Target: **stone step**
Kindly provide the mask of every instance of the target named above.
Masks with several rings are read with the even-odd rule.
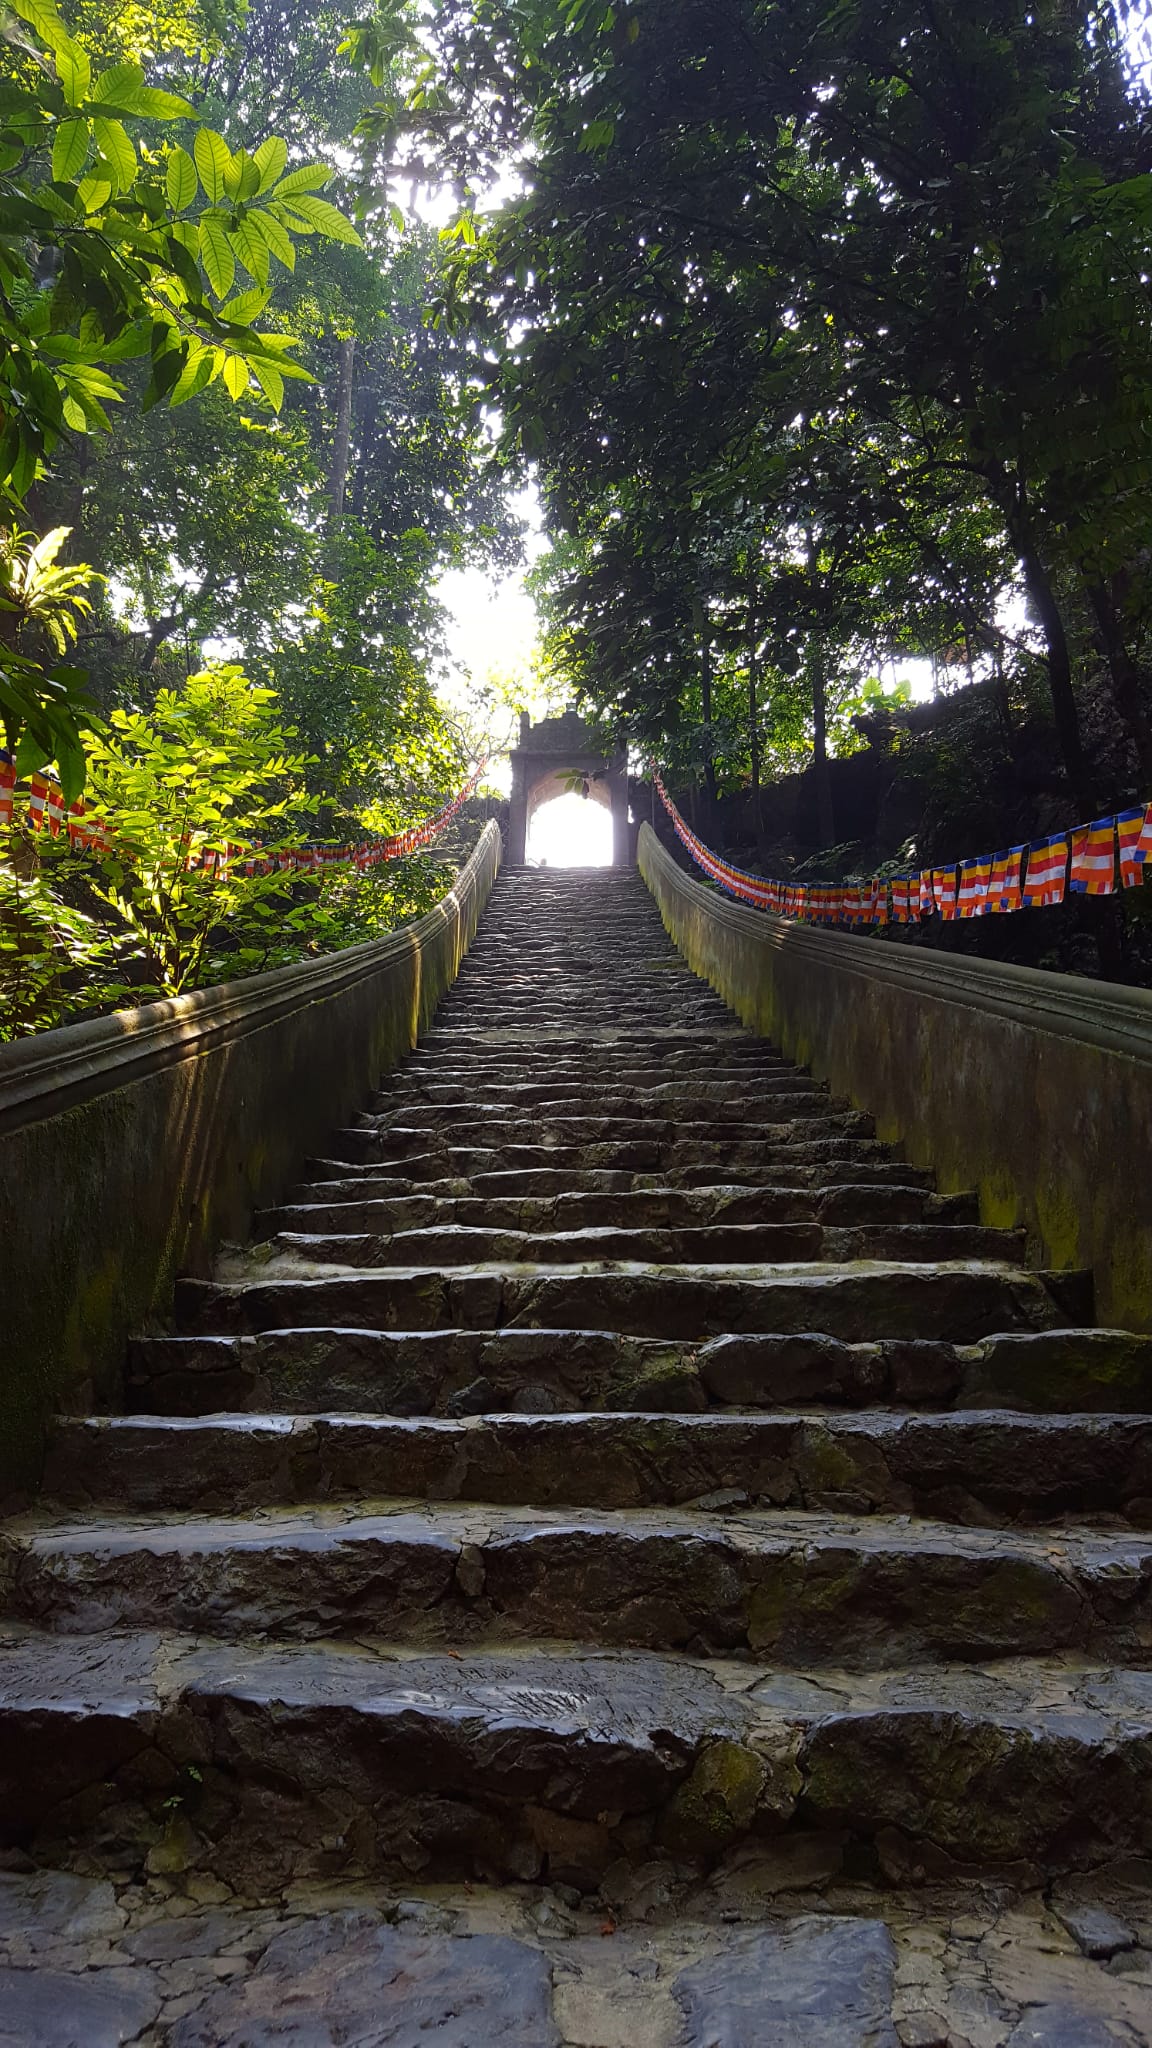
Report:
[[[477,999],[446,999],[437,1012],[437,1029],[446,1033],[523,1028],[538,1029],[570,1027],[573,996],[569,994],[549,1003],[527,997],[485,1001]],[[581,987],[579,994],[580,1007],[589,1021],[620,1029],[648,1024],[710,1026],[717,1015],[710,1003],[668,995],[624,1007],[596,998],[595,992]]]
[[[917,1265],[878,1262],[847,1267],[709,1268],[618,1264],[598,1270],[540,1265],[321,1274],[315,1277],[286,1260],[287,1271],[248,1282],[182,1280],[176,1288],[177,1322],[190,1333],[250,1333],[277,1328],[420,1329],[529,1327],[615,1330],[624,1335],[693,1340],[728,1334],[796,1334],[816,1330],[848,1340],[914,1337],[970,1343],[994,1333],[1055,1326],[1057,1306],[1042,1276],[980,1262]]]
[[[842,1225],[976,1223],[976,1202],[973,1196],[940,1196],[898,1183],[805,1188],[613,1189],[546,1195],[472,1192],[449,1195],[425,1191],[363,1196],[365,1185],[375,1189],[377,1183],[354,1180],[335,1184],[342,1192],[328,1200],[300,1201],[256,1214],[253,1234],[262,1239],[278,1232],[373,1231],[383,1234],[455,1224],[532,1232],[593,1227],[662,1227],[673,1229],[724,1224],[772,1224],[818,1222]]]
[[[67,1635],[162,1626],[236,1641],[265,1637],[354,1639],[377,1635],[462,1649],[482,1638],[595,1641],[611,1646],[761,1656],[799,1669],[838,1662],[880,1669],[903,1663],[1076,1652],[1142,1666],[1152,1662],[1152,1535],[1127,1531],[986,1529],[898,1516],[740,1509],[723,1516],[686,1508],[591,1510],[388,1503],[266,1510],[252,1517],[89,1517],[81,1524],[12,1525],[6,1542],[11,1611],[19,1618]]]
[[[875,1133],[873,1117],[862,1112],[841,1112],[817,1098],[806,1115],[744,1121],[730,1130],[713,1122],[652,1118],[553,1116],[525,1117],[481,1112],[475,1122],[393,1121],[353,1126],[333,1134],[341,1153],[365,1163],[380,1163],[428,1148],[441,1130],[455,1149],[492,1146],[497,1136],[501,1151],[516,1147],[577,1150],[648,1142],[666,1148],[674,1160],[732,1158],[750,1162],[771,1147],[809,1148],[822,1140],[871,1138]]]
[[[597,1114],[636,1113],[662,1106],[676,1109],[677,1115],[698,1116],[716,1106],[727,1107],[739,1101],[743,1112],[763,1099],[783,1098],[809,1102],[815,1095],[827,1100],[827,1092],[805,1078],[786,1072],[758,1078],[751,1087],[741,1078],[734,1084],[731,1077],[712,1080],[695,1077],[623,1088],[615,1070],[608,1084],[603,1074],[577,1079],[514,1081],[498,1078],[485,1085],[472,1075],[416,1079],[399,1075],[374,1098],[369,1114],[391,1114],[400,1106],[422,1104],[469,1114],[477,1101],[521,1109],[525,1104],[550,1106],[568,1103],[591,1106]]]
[[[594,1226],[535,1233],[494,1226],[451,1223],[386,1232],[308,1231],[279,1230],[271,1241],[272,1249],[308,1262],[371,1269],[436,1265],[440,1269],[494,1262],[554,1264],[600,1260],[679,1265],[774,1265],[808,1261],[838,1264],[860,1261],[938,1262],[963,1260],[1017,1263],[1024,1257],[1024,1233],[964,1224],[885,1224],[848,1228],[798,1221],[668,1227]],[[247,1270],[259,1274],[267,1247],[259,1244],[246,1254]],[[234,1256],[222,1270],[235,1273],[239,1262]]]
[[[908,1408],[1009,1407],[1023,1413],[1147,1414],[1152,1408],[1152,1338],[1100,1330],[1055,1329],[1033,1334],[995,1335],[969,1346],[916,1339],[850,1344],[822,1334],[725,1336],[694,1344],[636,1338],[598,1331],[526,1329],[489,1332],[461,1329],[414,1333],[305,1328],[269,1330],[260,1334],[143,1338],[130,1345],[126,1396],[128,1411],[196,1416],[224,1411],[409,1415],[621,1411],[667,1414],[698,1413],[710,1406],[747,1410],[819,1405],[861,1408],[892,1403]]]
[[[516,1505],[622,1508],[695,1504],[718,1514],[749,1506],[935,1516],[974,1526],[1114,1515],[1152,1529],[1152,1417],[1031,1416],[990,1409],[918,1415],[876,1409],[853,1415],[788,1411],[769,1415],[503,1414],[448,1420],[257,1414],[199,1420],[80,1416],[61,1420],[52,1440],[43,1486],[48,1500],[124,1510],[240,1509],[409,1494],[423,1500],[464,1500]]]
[[[730,1146],[715,1163],[661,1164],[659,1145],[591,1148],[596,1157],[607,1151],[632,1164],[581,1165],[584,1154],[578,1148],[512,1147],[504,1151],[446,1147],[406,1156],[388,1169],[379,1163],[314,1159],[307,1164],[315,1178],[301,1183],[296,1192],[298,1200],[309,1200],[317,1190],[358,1189],[365,1193],[432,1192],[436,1185],[460,1194],[542,1194],[657,1189],[717,1190],[752,1189],[801,1191],[864,1186],[934,1189],[934,1175],[889,1157],[889,1149],[874,1140],[824,1140],[808,1148],[771,1147],[747,1163],[732,1162]]]
[[[841,1116],[851,1109],[845,1099],[832,1097],[813,1085],[803,1084],[799,1089],[729,1094],[715,1100],[673,1091],[637,1091],[627,1093],[592,1087],[569,1094],[560,1089],[552,1102],[514,1098],[511,1090],[486,1095],[473,1090],[467,1098],[435,1099],[425,1091],[384,1102],[365,1113],[358,1127],[385,1131],[396,1124],[421,1130],[461,1126],[467,1129],[486,1117],[513,1127],[575,1126],[577,1136],[586,1124],[594,1127],[592,1135],[602,1139],[605,1123],[624,1124],[626,1134],[643,1134],[643,1128],[654,1124],[665,1131],[673,1124],[689,1137],[697,1132],[725,1137],[731,1124],[752,1129],[781,1122]]]
[[[309,1878],[418,1874],[422,1882],[514,1880],[613,1891],[637,1865],[668,1883],[755,1850],[800,1873],[811,1841],[828,1883],[881,1846],[885,1858],[996,1869],[1023,1863],[1050,1871],[1150,1852],[1152,1832],[1144,1790],[1152,1747],[1152,1675],[1077,1659],[863,1673],[828,1667],[817,1682],[774,1665],[540,1646],[467,1648],[458,1656],[415,1654],[391,1642],[336,1651],[289,1642],[239,1647],[156,1633],[77,1641],[19,1632],[0,1651],[0,1789],[10,1835],[42,1862],[62,1852],[114,1853],[120,1872],[210,1871],[251,1896]],[[668,2048],[731,2042],[738,2048],[887,2048],[895,2033],[827,2033],[828,2007],[815,2006],[821,2031],[669,2034]],[[769,2020],[786,1978],[775,1964],[757,1977],[755,2011]],[[242,2047],[283,2036],[219,2031],[192,2036],[198,2048]],[[501,2040],[544,2048],[552,2033],[508,2034],[508,1983],[500,1979]],[[1065,2048],[1095,2048],[1096,2035],[1066,2034]],[[458,2048],[479,2048],[488,2035],[452,2034]]]
[[[736,1033],[712,1038],[693,1037],[680,1044],[672,1041],[646,1045],[642,1040],[623,1038],[616,1044],[612,1072],[623,1076],[650,1075],[659,1080],[712,1076],[716,1078],[808,1073],[760,1040]],[[550,1042],[546,1049],[530,1044],[505,1049],[485,1043],[470,1049],[452,1045],[429,1049],[423,1039],[395,1072],[408,1076],[466,1073],[503,1074],[513,1078],[581,1078],[602,1073],[602,1051],[593,1038],[570,1043],[566,1048]]]

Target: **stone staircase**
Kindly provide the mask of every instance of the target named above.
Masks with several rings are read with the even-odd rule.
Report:
[[[29,2042],[362,2043],[658,2048],[1102,2047],[1151,2041],[1152,1916],[1152,1339],[1093,1329],[1083,1277],[1028,1271],[1019,1235],[982,1226],[971,1197],[941,1194],[855,1111],[746,1031],[677,956],[634,873],[505,870],[460,976],[422,1045],[247,1246],[179,1289],[175,1330],[132,1345],[128,1413],[60,1422],[42,1504],[8,1527],[0,1705],[0,1945],[17,1928],[5,1997],[37,1981],[73,2011],[84,1982],[128,2001],[72,2036],[31,2013]],[[104,1911],[97,1960],[68,1929]],[[990,1945],[967,1977],[965,1939]],[[277,2032],[286,2001],[306,2030]]]

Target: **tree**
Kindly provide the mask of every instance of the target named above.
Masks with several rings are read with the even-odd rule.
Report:
[[[558,436],[582,407],[593,480],[607,459],[623,466],[625,406],[649,423],[670,382],[703,374],[737,396],[728,453],[757,436],[751,409],[765,402],[775,422],[805,410],[821,327],[833,337],[836,375],[819,400],[825,417],[925,436],[920,485],[935,476],[993,509],[1040,634],[1064,768],[1078,803],[1094,802],[1072,670],[1077,580],[1092,600],[1118,706],[1142,760],[1141,677],[1128,644],[1144,629],[1140,543],[1151,507],[1152,327],[1146,290],[1152,211],[1143,119],[1126,98],[1122,50],[1111,11],[1090,4],[1037,8],[1002,0],[942,12],[929,0],[876,10],[812,0],[666,0],[554,10],[535,0],[477,0],[438,11],[412,114],[456,153],[463,178],[520,151],[526,191],[485,227],[461,220],[448,304],[486,308],[499,361],[491,381],[518,446],[563,478],[553,517],[577,516],[583,488]],[[672,409],[662,435],[689,444],[682,468],[715,471],[715,437]]]
[[[2,32],[13,58],[10,79],[0,84],[0,454],[0,488],[19,506],[44,462],[63,435],[109,429],[108,406],[123,395],[108,366],[142,353],[152,369],[143,402],[179,403],[218,379],[234,400],[253,388],[278,410],[286,378],[306,375],[291,359],[292,336],[257,329],[273,260],[291,267],[300,233],[358,241],[355,229],[319,193],[332,174],[321,164],[287,170],[287,145],[272,137],[252,152],[233,152],[215,130],[196,126],[184,144],[157,148],[129,128],[194,118],[189,101],[147,81],[142,65],[122,62],[95,73],[86,47],[67,32],[51,0],[15,0]],[[56,756],[68,794],[83,786],[84,765],[76,671],[41,672],[33,663],[7,662],[2,707],[6,738],[23,770]],[[238,271],[252,282],[234,292]]]

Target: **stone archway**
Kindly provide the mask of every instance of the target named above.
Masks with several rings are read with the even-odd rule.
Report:
[[[525,863],[529,823],[538,807],[571,788],[574,775],[587,781],[589,799],[601,803],[610,810],[613,823],[613,867],[630,865],[627,765],[625,752],[606,756],[593,734],[576,712],[568,712],[533,727],[527,714],[521,716],[519,744],[511,753],[512,774],[508,850],[508,862],[516,867]]]

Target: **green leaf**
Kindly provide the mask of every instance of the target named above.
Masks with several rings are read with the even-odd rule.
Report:
[[[218,298],[225,298],[232,285],[235,272],[235,260],[228,236],[219,218],[205,215],[200,222],[198,234],[199,256],[213,290]]]
[[[272,196],[281,200],[295,193],[319,190],[329,183],[334,174],[332,168],[317,161],[289,172],[276,186]]]
[[[238,201],[254,195],[258,189],[259,173],[252,158],[242,147],[231,155],[224,177],[226,194],[231,200]]]
[[[82,180],[77,188],[77,198],[85,214],[91,215],[101,211],[111,195],[111,182],[107,178],[90,175]]]
[[[135,181],[138,167],[135,148],[121,122],[115,119],[97,116],[93,123],[97,145],[106,163],[115,174],[118,190],[125,193]]]
[[[290,205],[274,202],[276,216],[286,228],[296,235],[305,236],[316,232],[314,225],[303,216],[295,212]]]
[[[169,403],[172,408],[179,406],[198,393],[211,379],[214,350],[209,349],[198,349],[190,354],[185,366],[170,395]]]
[[[295,248],[291,238],[278,220],[265,210],[254,210],[246,216],[246,222],[258,232],[267,244],[270,251],[289,271],[294,270],[296,258]]]
[[[196,108],[182,96],[155,87],[144,86],[137,92],[132,111],[146,117],[161,120],[195,117]]]
[[[218,318],[239,325],[249,325],[264,310],[270,296],[268,289],[255,289],[240,293],[237,297],[219,308]]]
[[[226,359],[223,371],[223,382],[233,401],[239,401],[249,389],[250,381],[249,369],[244,359],[236,355],[231,355]]]
[[[92,105],[113,106],[121,111],[136,112],[139,95],[144,86],[144,73],[140,65],[123,63],[114,66],[99,75],[92,84],[87,97]]]
[[[270,251],[267,243],[249,219],[245,217],[229,235],[234,253],[260,286],[267,284],[270,260]]]
[[[292,212],[306,221],[309,225],[330,240],[356,247],[363,246],[360,235],[339,209],[326,201],[310,195],[302,195],[292,200]]]
[[[89,123],[84,119],[74,118],[59,123],[53,142],[52,171],[53,180],[63,183],[71,183],[80,175],[87,159],[90,143]]]
[[[257,192],[262,193],[268,190],[283,173],[287,160],[287,145],[280,137],[272,136],[261,143],[253,155],[253,161],[258,173]]]
[[[88,96],[91,80],[91,69],[89,60],[84,50],[69,38],[63,38],[54,51],[57,76],[67,104],[74,108],[80,107]]]
[[[201,128],[196,135],[193,146],[195,164],[206,195],[214,204],[226,196],[226,175],[231,165],[231,153],[224,139],[213,130]]]
[[[279,412],[283,401],[283,378],[278,368],[261,359],[250,360],[249,367],[255,376],[274,410]]]
[[[193,159],[186,149],[178,145],[172,151],[168,159],[166,174],[166,187],[169,204],[174,212],[182,212],[195,202],[199,188],[196,169]]]

